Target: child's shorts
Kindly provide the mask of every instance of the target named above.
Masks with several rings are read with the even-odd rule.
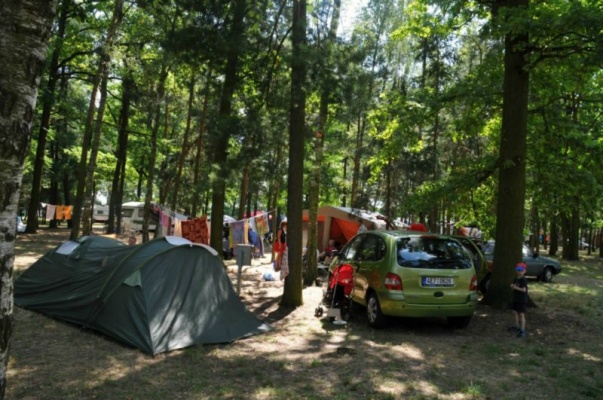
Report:
[[[513,310],[519,313],[524,313],[526,312],[527,304],[528,303],[522,302],[514,302],[513,305]]]

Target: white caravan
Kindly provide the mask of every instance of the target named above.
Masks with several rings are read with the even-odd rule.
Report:
[[[124,228],[123,232],[136,231],[142,231],[142,228],[144,216],[144,202],[139,202],[134,201],[130,202],[122,203],[122,219]],[[155,231],[158,220],[156,216],[152,212],[151,217],[149,221],[149,231]]]

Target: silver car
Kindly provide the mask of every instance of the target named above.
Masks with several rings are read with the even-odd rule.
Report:
[[[537,278],[544,282],[552,282],[553,276],[560,273],[562,268],[560,264],[557,260],[547,257],[541,256],[524,244],[522,247],[522,260],[527,266],[526,276],[532,276]],[[494,252],[495,242],[494,240],[489,240],[484,247],[484,253],[487,260],[492,260]],[[489,278],[489,274],[484,279],[484,281]]]

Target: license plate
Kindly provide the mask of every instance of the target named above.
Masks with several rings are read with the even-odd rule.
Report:
[[[422,279],[422,285],[426,287],[450,287],[454,286],[454,278],[450,277],[425,277],[425,275]]]

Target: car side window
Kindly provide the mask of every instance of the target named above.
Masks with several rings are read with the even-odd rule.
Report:
[[[341,256],[342,261],[352,261],[356,260],[357,253],[361,243],[363,234],[358,236],[354,237],[350,243],[343,249]]]
[[[366,235],[363,240],[360,252],[359,260],[366,261],[378,261],[384,258],[385,252],[385,244],[382,238],[375,235]]]

